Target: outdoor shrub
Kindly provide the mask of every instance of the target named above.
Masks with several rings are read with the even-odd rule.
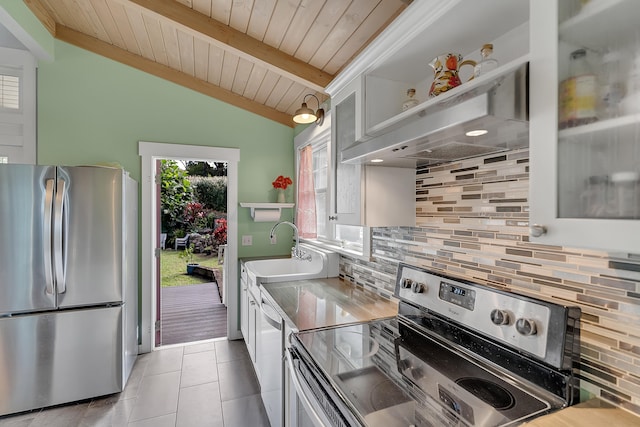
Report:
[[[179,168],[177,162],[170,160],[161,160],[161,203],[162,209],[161,222],[162,230],[171,235],[177,228],[182,228],[183,223],[183,213],[186,206],[192,199],[192,187],[185,171]]]
[[[214,230],[213,236],[216,246],[227,243],[227,220],[223,218],[216,220],[216,227]]]
[[[207,227],[207,212],[203,208],[202,204],[197,202],[191,202],[186,205],[184,210],[184,214],[183,219],[185,223],[189,224],[189,228],[194,231],[203,229]]]
[[[195,199],[202,204],[205,209],[209,209],[217,211],[226,212],[227,204],[227,176],[223,177],[191,177],[189,178],[194,189]]]
[[[211,229],[212,231],[215,227],[215,222],[217,219],[219,215],[217,212],[213,211],[207,213],[206,218],[207,228]]]

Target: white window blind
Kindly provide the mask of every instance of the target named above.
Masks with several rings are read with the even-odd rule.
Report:
[[[18,110],[20,109],[20,77],[16,75],[0,74],[0,107],[7,109]],[[4,70],[0,69],[0,73]]]
[[[0,164],[7,164],[8,162],[8,157],[4,156],[0,156]]]

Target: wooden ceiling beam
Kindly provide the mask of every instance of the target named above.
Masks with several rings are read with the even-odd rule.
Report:
[[[145,9],[182,26],[221,45],[224,49],[231,50],[236,54],[247,59],[252,62],[259,61],[266,67],[294,81],[323,93],[326,86],[333,80],[334,76],[310,65],[298,59],[209,17],[194,10],[174,0],[129,0],[129,3],[134,3]]]
[[[43,6],[40,0],[23,0],[25,4],[43,25],[51,35],[55,37],[55,33],[56,23],[55,19],[51,16],[47,9]]]
[[[56,38],[60,40],[124,64],[166,80],[209,96],[290,127],[294,126],[291,115],[283,113],[200,79],[137,55],[115,46],[57,23],[55,30]]]

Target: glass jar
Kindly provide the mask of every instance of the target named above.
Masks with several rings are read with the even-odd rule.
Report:
[[[638,49],[633,57],[630,71],[628,77],[626,88],[626,95],[621,103],[621,109],[624,114],[635,114],[640,113],[640,49]]]
[[[573,127],[591,123],[597,120],[596,112],[597,84],[596,76],[592,71],[586,59],[586,49],[579,49],[571,53],[569,67],[570,77],[561,82],[560,86],[559,119],[559,124],[560,128]]]
[[[614,205],[616,209],[616,216],[622,218],[640,218],[640,173],[632,171],[625,171],[613,173],[610,178],[615,201]]]
[[[402,111],[405,111],[413,107],[418,105],[420,103],[418,99],[415,98],[415,88],[411,88],[407,90],[407,94],[408,98],[403,102],[402,107]]]
[[[600,91],[599,117],[603,118],[614,118],[620,116],[620,103],[625,94],[625,84],[623,81],[621,70],[622,54],[617,51],[607,52],[604,56],[603,55],[601,73],[599,77]]]
[[[474,77],[478,77],[498,68],[498,61],[491,57],[493,50],[493,44],[484,44],[481,49],[482,60],[475,65],[474,70]]]
[[[605,175],[600,175],[598,176],[592,176],[587,179],[585,185],[585,190],[582,196],[583,202],[583,213],[585,217],[594,218],[600,218],[608,216],[609,212],[609,177]]]

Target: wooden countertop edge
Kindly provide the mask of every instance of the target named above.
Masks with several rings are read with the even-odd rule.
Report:
[[[586,402],[566,408],[548,415],[543,416],[521,425],[523,427],[599,427],[605,426],[626,427],[636,427],[640,426],[640,418],[632,413],[620,408],[609,404],[599,399],[595,398]]]

